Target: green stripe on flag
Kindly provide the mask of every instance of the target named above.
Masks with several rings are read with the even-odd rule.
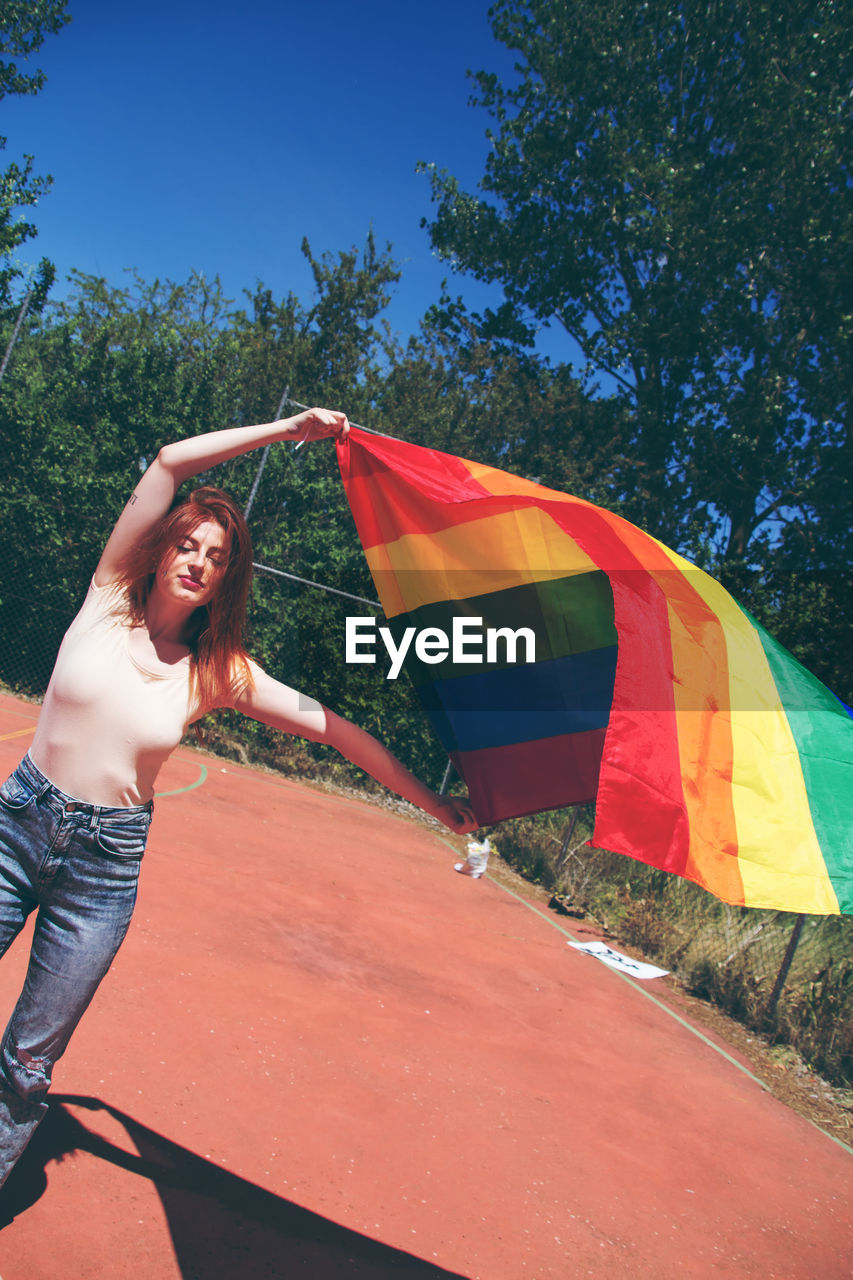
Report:
[[[804,667],[748,614],[759,635],[799,754],[813,823],[825,864],[842,912],[853,913],[853,827],[850,817],[853,806],[853,718],[832,692]]]

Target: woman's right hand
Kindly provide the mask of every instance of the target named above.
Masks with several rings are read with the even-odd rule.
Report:
[[[287,420],[286,438],[299,442],[306,442],[331,437],[341,441],[349,434],[349,424],[345,413],[319,408],[311,408]]]

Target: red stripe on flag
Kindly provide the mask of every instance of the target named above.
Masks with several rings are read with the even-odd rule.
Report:
[[[490,496],[458,458],[398,441],[385,441],[380,437],[368,437],[353,430],[353,449],[348,442],[338,446],[338,459],[347,495],[364,549],[395,541],[403,534],[436,533],[466,520],[481,517],[483,512],[476,509],[461,509],[457,504]]]
[[[682,873],[689,857],[689,822],[682,784],[673,683],[674,668],[666,596],[648,569],[665,556],[651,539],[628,525],[589,505],[547,502],[542,504],[560,525],[608,574],[614,598],[614,613],[618,638],[618,655],[612,707],[599,778],[595,843],[672,871]],[[628,531],[643,538],[643,561],[634,553]]]
[[[452,753],[453,763],[466,783],[475,813],[481,825],[487,825],[505,818],[595,800],[599,766],[605,735],[605,729],[600,729],[467,752]]]

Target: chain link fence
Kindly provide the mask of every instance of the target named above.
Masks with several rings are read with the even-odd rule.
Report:
[[[727,905],[693,883],[621,856],[587,846],[595,822],[592,805],[580,809],[506,823],[493,833],[500,854],[527,877],[552,890],[551,907],[571,917],[593,917],[616,940],[674,972],[692,994],[710,1000],[752,1029],[797,1049],[807,1063],[841,1088],[853,1086],[853,917],[806,916]]]

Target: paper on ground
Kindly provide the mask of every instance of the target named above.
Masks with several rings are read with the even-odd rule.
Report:
[[[594,956],[613,969],[628,974],[633,977],[641,979],[649,979],[665,976],[669,971],[665,970],[644,962],[637,961],[612,949],[604,942],[594,941],[592,942],[569,942],[568,945],[587,954]]]

